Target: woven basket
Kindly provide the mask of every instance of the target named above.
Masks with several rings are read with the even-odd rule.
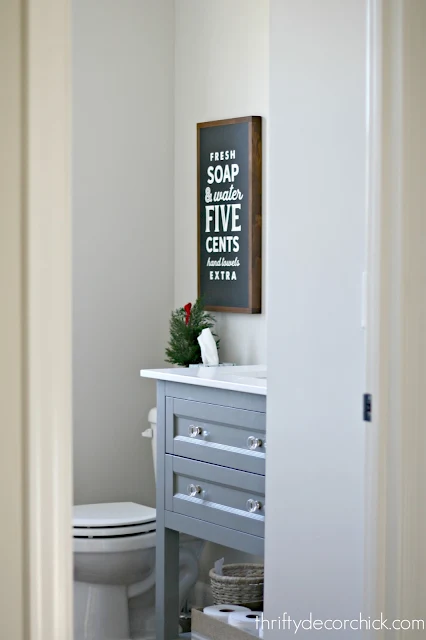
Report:
[[[209,574],[211,581],[211,587],[215,604],[229,604],[245,606],[253,610],[263,610],[264,564],[233,564],[223,565],[222,569],[223,575],[216,574],[214,569],[210,570]]]

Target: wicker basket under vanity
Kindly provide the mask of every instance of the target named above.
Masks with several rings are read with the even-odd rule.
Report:
[[[233,564],[223,565],[222,569],[223,575],[216,574],[214,569],[210,570],[209,574],[211,581],[211,588],[215,604],[231,604],[245,606],[253,610],[263,610],[264,572],[264,564]]]

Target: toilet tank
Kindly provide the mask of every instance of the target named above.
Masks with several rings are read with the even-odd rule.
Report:
[[[149,411],[148,416],[148,422],[151,426],[143,432],[142,431],[142,436],[151,439],[152,450],[155,478],[156,480],[156,448],[157,426],[157,408],[155,407]]]

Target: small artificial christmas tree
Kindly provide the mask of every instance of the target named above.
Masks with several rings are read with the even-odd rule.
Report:
[[[172,312],[170,322],[170,338],[168,346],[166,349],[167,362],[181,366],[187,366],[191,364],[199,364],[202,362],[200,346],[197,339],[203,330],[207,328],[212,329],[214,325],[215,320],[213,316],[204,310],[204,306],[201,298],[198,298],[194,304],[189,303],[182,307]],[[218,339],[216,343],[219,348]]]

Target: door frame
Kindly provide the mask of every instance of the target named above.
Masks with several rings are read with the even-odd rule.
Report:
[[[369,0],[368,9],[369,50],[368,55],[368,143],[367,158],[368,271],[367,388],[373,399],[372,423],[367,426],[366,449],[366,567],[365,611],[375,619],[382,613],[391,620],[422,618],[421,594],[426,590],[426,560],[420,533],[426,529],[426,473],[426,442],[424,425],[426,413],[426,297],[424,293],[426,278],[426,261],[424,247],[426,236],[425,210],[426,194],[423,168],[426,164],[426,83],[422,80],[422,61],[426,60],[426,43],[419,30],[426,25],[426,6],[423,0]],[[375,638],[402,637],[402,632],[373,632]]]
[[[27,373],[27,453],[29,604],[30,640],[72,640],[72,612],[72,454],[71,389],[72,385],[71,310],[71,58],[71,0],[25,0],[25,28],[26,146],[25,224],[26,228],[26,292],[27,330],[26,343]]]
[[[10,592],[10,601],[2,600],[6,610],[2,612],[0,625],[2,633],[15,640],[72,640],[72,438],[71,415],[71,210],[70,174],[71,140],[70,124],[71,86],[70,60],[71,20],[70,0],[3,0],[0,9],[0,20],[3,28],[1,69],[5,99],[2,103],[1,128],[8,146],[0,156],[4,179],[0,193],[2,248],[0,292],[8,312],[0,314],[0,336],[4,344],[1,369],[5,382],[5,392],[2,401],[3,452],[9,459],[1,468],[2,506],[13,520],[2,550],[9,558],[10,570],[2,573],[5,594]]]

